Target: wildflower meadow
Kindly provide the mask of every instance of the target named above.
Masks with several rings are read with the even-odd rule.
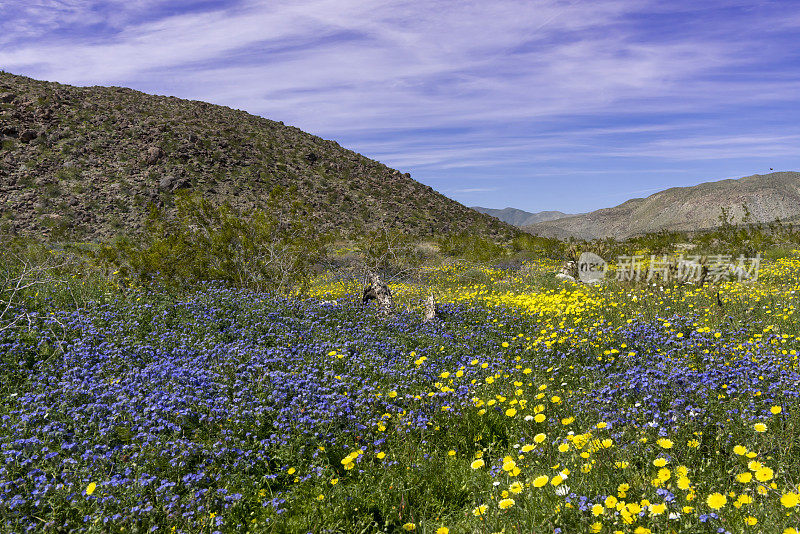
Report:
[[[205,283],[181,294],[114,281],[85,307],[62,307],[41,296],[37,310],[27,312],[29,327],[0,330],[0,532],[169,532],[192,533],[268,532],[575,533],[796,533],[800,526],[800,341],[797,323],[800,253],[766,262],[758,281],[701,286],[607,282],[593,286],[555,281],[555,265],[544,260],[513,266],[466,266],[457,262],[427,271],[425,283],[391,282],[398,310],[386,318],[360,301],[360,282],[327,274],[318,275],[303,298],[275,295]],[[421,300],[430,292],[440,304],[436,320],[422,321]]]

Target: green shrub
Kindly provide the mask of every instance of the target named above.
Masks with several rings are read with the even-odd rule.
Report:
[[[487,262],[501,260],[507,257],[507,251],[503,246],[482,237],[464,233],[444,237],[439,240],[439,244],[440,252],[446,256],[457,257],[476,262]]]
[[[215,205],[197,193],[179,193],[175,199],[175,215],[168,218],[161,210],[153,208],[148,218],[145,239],[138,243],[123,237],[113,245],[103,249],[100,255],[124,273],[144,283],[158,280],[170,286],[184,288],[203,281],[218,281],[238,287],[245,287],[261,291],[302,292],[306,287],[314,265],[322,258],[327,239],[319,234],[299,203],[288,204],[283,190],[275,189],[267,201],[268,211],[254,210],[240,214],[228,204]]]
[[[528,259],[544,256],[553,259],[560,259],[564,252],[564,243],[558,240],[529,234],[521,234],[511,240],[510,245],[511,251],[516,257]]]

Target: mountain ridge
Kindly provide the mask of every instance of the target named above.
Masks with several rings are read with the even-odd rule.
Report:
[[[471,206],[471,209],[490,215],[514,226],[521,227],[545,221],[553,220],[573,215],[557,211],[552,211],[530,212],[516,208],[508,207],[501,209],[486,208],[478,206]]]
[[[622,238],[665,230],[670,231],[695,231],[713,228],[719,224],[722,207],[727,210],[734,223],[742,222],[745,215],[743,206],[747,206],[752,222],[771,222],[777,219],[789,219],[800,215],[800,172],[780,171],[762,175],[758,174],[735,179],[704,182],[694,186],[668,188],[643,198],[630,199],[615,207],[599,209],[588,213],[528,225],[523,228],[527,232],[548,237],[563,239],[571,238],[590,239],[611,237]]]

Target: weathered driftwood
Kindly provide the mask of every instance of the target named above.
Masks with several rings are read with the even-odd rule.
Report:
[[[390,289],[387,284],[383,282],[379,276],[375,274],[370,274],[370,283],[364,290],[361,303],[366,304],[371,300],[376,300],[379,312],[383,314],[391,314],[394,310],[394,305]]]

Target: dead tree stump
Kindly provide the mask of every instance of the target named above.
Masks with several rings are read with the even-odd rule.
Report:
[[[424,322],[428,322],[434,320],[437,316],[435,299],[432,294],[427,297],[425,302],[424,313]]]
[[[362,304],[366,304],[371,300],[377,300],[378,309],[381,314],[387,315],[393,312],[394,306],[391,292],[387,284],[383,282],[379,276],[375,274],[370,274],[370,283],[364,290],[362,298]]]

